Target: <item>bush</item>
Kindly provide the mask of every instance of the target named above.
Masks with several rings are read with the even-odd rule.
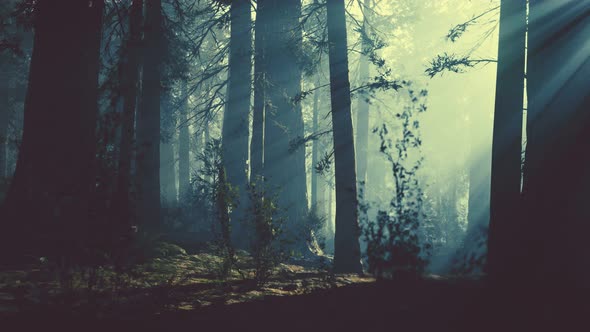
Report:
[[[421,112],[426,110],[425,106],[421,104],[417,106],[419,98],[427,96],[426,91],[421,91],[416,95],[413,90],[409,90],[410,105],[403,108],[403,112],[395,115],[401,122],[401,131],[399,137],[391,140],[387,125],[375,130],[381,140],[380,150],[391,164],[392,175],[395,183],[394,191],[388,206],[378,209],[375,220],[368,220],[367,215],[368,204],[360,204],[361,216],[365,218],[361,225],[364,238],[367,244],[366,254],[370,272],[379,278],[417,277],[423,272],[431,245],[420,223],[424,220],[423,205],[423,193],[416,175],[422,164],[422,158],[417,158],[412,155],[411,150],[418,150],[421,144],[418,133],[419,123],[414,118],[416,111]]]
[[[284,219],[276,217],[277,207],[275,197],[267,197],[264,189],[259,188],[256,183],[251,183],[247,189],[250,204],[248,211],[248,218],[247,222],[250,226],[252,233],[250,247],[252,257],[254,265],[254,278],[257,285],[260,286],[267,282],[276,267],[289,256],[285,249],[285,243],[282,236]]]
[[[326,237],[325,226],[327,221],[326,217],[319,214],[315,206],[309,210],[309,211],[303,223],[304,230],[303,233],[307,236],[306,241],[307,245],[311,252],[317,255],[323,255],[326,247],[327,238]]]

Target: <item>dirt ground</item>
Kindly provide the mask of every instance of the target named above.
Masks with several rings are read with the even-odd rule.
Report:
[[[92,292],[87,287],[88,275],[72,277],[68,292],[64,291],[64,284],[55,281],[55,272],[40,264],[19,270],[5,270],[0,273],[0,316],[4,326],[15,326],[55,324],[77,324],[108,328],[113,325],[128,324],[133,327],[145,325],[170,330],[173,326],[184,327],[235,325],[249,331],[264,327],[279,328],[310,328],[321,326],[345,329],[404,331],[427,330],[448,331],[590,331],[590,323],[584,320],[590,313],[588,292],[567,289],[512,291],[491,289],[481,280],[446,278],[431,275],[415,280],[377,281],[373,277],[354,275],[330,275],[320,266],[310,267],[305,264],[281,264],[267,283],[259,287],[252,282],[247,255],[243,254],[240,260],[242,267],[228,278],[220,279],[216,271],[220,263],[219,257],[206,253],[190,255],[180,252],[153,259],[128,272],[117,274],[107,268],[99,272]]]

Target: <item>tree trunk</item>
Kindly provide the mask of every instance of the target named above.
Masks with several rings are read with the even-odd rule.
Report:
[[[367,158],[369,131],[369,102],[368,97],[361,95],[358,99],[356,129],[356,146],[357,168],[357,178],[358,182],[365,184],[367,179]],[[369,25],[367,24],[368,18],[368,10],[370,10],[371,6],[370,0],[364,0],[364,16],[363,29],[365,36],[362,40],[362,48],[363,52],[360,56],[359,72],[360,82],[363,83],[369,78],[370,74],[369,59],[366,53],[370,51],[370,47],[368,39],[369,33]]]
[[[92,231],[89,227],[91,198],[94,182],[95,133],[97,116],[99,54],[103,8],[104,4],[100,1],[84,2],[73,0],[56,2],[45,0],[36,3],[36,12],[34,46],[31,63],[28,89],[25,106],[23,141],[17,164],[16,173],[2,211],[2,220],[9,221],[6,244],[34,251],[41,247],[59,250],[61,254],[75,255],[79,252],[72,245],[85,240]],[[53,245],[44,246],[45,241],[40,240],[39,235],[47,235],[46,240],[55,241]]]
[[[129,22],[129,37],[123,62],[124,63],[122,80],[123,114],[118,170],[116,202],[118,209],[118,214],[124,223],[131,223],[130,191],[131,189],[131,166],[133,158],[136,110],[139,93],[139,75],[141,40],[141,31],[143,4],[143,0],[134,0],[131,6]]]
[[[224,115],[222,133],[222,143],[223,159],[228,182],[237,192],[238,204],[231,214],[231,218],[233,229],[234,243],[242,248],[247,239],[242,232],[243,228],[241,224],[245,214],[247,196],[245,191],[248,181],[248,167],[247,163],[249,156],[248,146],[249,134],[249,123],[252,67],[251,56],[252,52],[251,15],[250,3],[246,1],[234,1],[231,5],[230,12],[231,28],[229,66],[229,79],[227,93],[227,105]]]
[[[302,37],[299,19],[301,12],[301,2],[297,0],[272,0],[267,2],[264,13],[268,18],[268,31],[265,56],[267,68],[266,72],[268,101],[265,112],[264,159],[264,170],[265,180],[270,191],[278,194],[278,204],[281,210],[285,211],[285,223],[290,237],[295,239],[293,245],[295,250],[307,255],[306,241],[310,235],[302,232],[302,224],[307,212],[307,199],[305,153],[304,145],[300,144],[304,134],[303,120],[300,102],[295,99],[301,95],[301,82],[302,72],[298,62],[298,52],[301,47]]]
[[[178,147],[179,161],[178,171],[179,195],[180,199],[186,198],[190,190],[190,136],[188,118],[188,90],[186,82],[182,82],[182,104],[179,111],[179,143]]]
[[[330,45],[329,50],[330,74],[334,147],[336,194],[336,221],[334,267],[335,273],[362,273],[360,259],[359,234],[355,164],[355,156],[351,109],[350,86],[348,70],[347,38],[345,9],[344,0],[328,0],[327,4],[328,40]]]
[[[319,161],[319,138],[315,138],[312,143],[312,153],[311,176],[311,205],[312,209],[318,213],[318,175],[315,169]],[[318,118],[319,116],[319,90],[315,90],[313,98],[312,119],[312,133],[317,135],[319,128]],[[318,89],[320,84],[319,85],[319,80],[315,83],[315,88]]]
[[[160,179],[161,201],[167,208],[173,207],[177,201],[176,173],[175,168],[176,160],[174,150],[174,142],[176,135],[176,118],[173,112],[172,95],[171,97],[170,92],[166,92],[162,98],[161,112],[165,117],[163,120],[163,128],[161,128],[162,138],[160,144]]]
[[[528,279],[536,284],[566,285],[574,287],[583,286],[587,287],[590,276],[590,248],[586,237],[590,230],[590,212],[587,207],[590,184],[590,156],[587,151],[590,138],[590,88],[587,81],[590,74],[590,56],[586,41],[590,32],[590,1],[564,1],[530,0],[529,48],[527,85],[528,89],[527,138],[523,191],[525,223],[520,229],[521,242],[524,246],[522,256],[527,258],[521,275],[532,276]],[[546,15],[552,15],[549,21]]]
[[[254,59],[255,63],[254,72],[254,102],[253,113],[252,134],[250,150],[250,158],[251,172],[250,181],[257,181],[259,177],[263,175],[264,141],[264,116],[266,100],[266,71],[264,50],[265,46],[266,24],[265,19],[267,19],[264,9],[266,4],[264,0],[257,1],[257,14],[255,28],[255,42]]]
[[[10,103],[11,96],[14,92],[8,87],[9,79],[3,79],[1,83],[0,91],[5,97],[0,106],[0,182],[8,176],[7,167],[7,156],[8,148],[7,150],[8,132],[10,116],[12,111],[14,103]]]
[[[138,214],[141,222],[147,230],[156,229],[160,222],[160,179],[159,175],[160,155],[160,104],[161,82],[161,64],[163,56],[162,45],[163,34],[162,29],[162,15],[161,0],[151,0],[146,2],[146,17],[144,31],[145,45],[142,89],[142,96],[137,117],[137,133],[138,153],[137,158],[138,204]]]
[[[526,30],[526,0],[517,1],[505,0],[501,2],[500,31],[494,122],[492,153],[492,166],[490,208],[490,219],[488,249],[488,270],[492,280],[501,278],[502,274],[506,277],[519,261],[512,260],[515,256],[513,245],[521,239],[512,237],[514,233],[515,222],[519,222],[522,144],[522,120],[524,97],[525,56]]]

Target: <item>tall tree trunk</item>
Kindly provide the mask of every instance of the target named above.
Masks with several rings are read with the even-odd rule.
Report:
[[[319,195],[318,180],[318,175],[315,169],[319,161],[319,144],[320,146],[319,138],[315,138],[312,143],[312,153],[311,176],[311,208],[317,213],[321,212],[318,208]],[[312,132],[317,135],[319,128],[318,118],[319,116],[319,91],[315,90],[313,98],[312,119]],[[317,80],[314,88],[318,89],[320,84]]]
[[[357,168],[357,180],[361,183],[366,183],[367,177],[367,158],[369,131],[369,101],[367,96],[360,96],[358,99],[357,110],[356,133],[356,146]],[[363,31],[362,48],[363,52],[360,57],[359,72],[360,82],[363,83],[369,78],[370,74],[369,59],[366,53],[370,51],[369,39],[369,27],[368,20],[369,10],[371,10],[371,0],[364,0],[364,12]]]
[[[169,207],[173,206],[177,201],[176,175],[175,168],[175,158],[174,147],[172,141],[168,141],[166,142],[161,142],[160,151],[161,162],[160,167],[161,191],[162,201]]]
[[[51,234],[47,238],[60,246],[44,247],[57,250],[64,249],[59,253],[74,255],[78,252],[72,245],[79,241],[84,241],[92,230],[88,228],[90,217],[91,194],[94,187],[95,132],[97,115],[99,54],[103,8],[102,1],[83,2],[72,0],[58,2],[44,0],[36,2],[35,36],[25,108],[23,140],[15,176],[4,204],[1,219],[10,222],[5,233],[9,238],[3,243],[30,250],[44,246],[38,235]],[[22,235],[28,240],[25,245]]]
[[[131,189],[131,166],[133,158],[135,131],[135,123],[137,103],[139,92],[139,75],[141,40],[141,30],[143,6],[143,0],[133,0],[130,10],[129,27],[129,38],[126,47],[126,51],[123,64],[122,90],[123,102],[123,116],[119,158],[116,201],[118,208],[118,213],[124,223],[131,223],[130,191]]]
[[[587,206],[587,199],[590,194],[590,155],[587,150],[590,137],[590,87],[587,80],[590,75],[590,50],[585,46],[590,32],[590,1],[562,1],[530,0],[528,76],[527,149],[526,153],[523,192],[525,223],[520,229],[521,241],[524,245],[522,257],[527,257],[522,275],[530,276],[529,280],[536,285],[548,285],[589,286],[590,270],[590,247],[586,238],[589,230],[590,211]]]
[[[190,136],[188,118],[188,97],[189,99],[187,83],[183,81],[182,86],[182,103],[179,110],[179,143],[178,147],[179,163],[178,170],[179,195],[180,199],[186,198],[190,190]]]
[[[333,199],[333,189],[331,183],[326,183],[326,191],[324,194],[326,201],[325,205],[326,221],[326,250],[329,252],[334,253],[334,226],[333,224],[334,220],[332,211]]]
[[[493,280],[509,275],[511,270],[521,262],[513,260],[515,256],[514,247],[515,241],[521,241],[514,237],[515,222],[519,222],[522,144],[522,125],[524,97],[525,56],[526,34],[526,0],[505,0],[501,2],[500,23],[500,34],[493,135],[489,233],[488,248],[488,272]]]
[[[176,137],[176,117],[173,113],[172,97],[169,91],[166,91],[162,97],[161,111],[163,116],[162,123],[163,127],[161,128],[162,138],[160,144],[160,179],[161,201],[168,208],[173,207],[177,201],[176,173],[175,168],[176,160],[174,150],[174,141]]]
[[[161,63],[163,58],[162,43],[163,36],[162,25],[162,15],[161,0],[151,0],[146,2],[146,17],[144,31],[145,45],[143,54],[144,64],[142,88],[142,96],[137,117],[137,133],[138,153],[137,158],[138,204],[138,214],[141,222],[147,230],[156,229],[160,221],[160,179],[159,175],[160,155],[160,105],[161,83]]]
[[[264,11],[267,0],[259,0],[257,3],[257,13],[255,27],[255,40],[254,59],[255,63],[254,70],[254,104],[253,111],[252,134],[250,149],[251,181],[257,181],[259,177],[263,175],[264,141],[264,118],[266,99],[266,71],[264,50],[265,46],[266,24],[265,19],[267,19],[266,15]]]
[[[351,109],[350,86],[348,74],[348,63],[347,42],[346,21],[344,0],[327,0],[327,6],[328,40],[330,45],[329,50],[330,74],[334,147],[336,195],[336,227],[335,238],[334,271],[338,273],[361,273],[362,269],[360,261],[359,233],[355,165],[355,156]]]
[[[14,106],[14,102],[10,102],[11,96],[14,92],[8,86],[9,80],[4,78],[0,84],[3,86],[0,86],[0,91],[5,97],[0,106],[0,181],[1,181],[8,176],[7,167],[7,156],[8,148],[7,150],[8,133],[10,116]]]
[[[290,237],[294,238],[293,249],[304,254],[309,254],[306,244],[310,234],[304,234],[302,224],[307,212],[307,188],[304,145],[300,144],[304,131],[301,104],[296,99],[301,93],[301,82],[302,72],[298,62],[298,55],[302,42],[302,36],[299,20],[301,13],[301,0],[271,0],[266,3],[264,15],[268,17],[268,34],[265,43],[267,94],[268,103],[265,110],[264,159],[264,176],[269,190],[278,194],[278,205],[284,212],[285,223]]]
[[[247,241],[246,237],[242,232],[243,228],[241,224],[245,214],[247,197],[245,189],[248,182],[248,174],[247,163],[249,156],[248,146],[249,134],[249,123],[252,67],[251,56],[252,52],[251,13],[250,3],[246,1],[234,1],[231,5],[230,12],[231,28],[229,66],[229,78],[227,94],[227,104],[223,120],[222,137],[223,142],[222,147],[224,164],[228,183],[237,190],[238,204],[231,214],[231,219],[233,226],[234,243],[242,248]]]

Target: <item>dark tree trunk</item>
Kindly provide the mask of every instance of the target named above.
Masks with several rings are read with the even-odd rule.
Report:
[[[5,96],[2,101],[0,105],[0,182],[8,176],[7,167],[7,156],[8,148],[7,150],[8,133],[10,116],[12,112],[14,103],[11,103],[10,100],[14,93],[9,87],[9,79],[2,79],[0,83],[0,93]]]
[[[148,229],[156,229],[160,222],[160,179],[159,175],[160,155],[160,105],[161,83],[161,64],[163,56],[162,45],[163,34],[162,27],[162,15],[161,0],[151,0],[146,2],[146,16],[144,32],[145,44],[143,58],[143,69],[142,96],[137,116],[137,137],[138,149],[137,160],[138,214],[142,225]]]
[[[240,246],[247,240],[243,233],[241,222],[245,214],[247,196],[245,191],[248,181],[248,174],[247,163],[249,155],[248,147],[249,133],[249,123],[251,88],[252,65],[251,58],[252,53],[251,12],[250,2],[244,1],[234,1],[231,5],[230,12],[231,28],[229,66],[229,78],[227,94],[227,104],[224,116],[222,132],[222,145],[224,165],[228,182],[237,192],[238,204],[231,214],[231,218],[234,230],[231,234],[235,236],[234,243]]]
[[[501,2],[500,25],[500,34],[493,135],[489,233],[488,248],[488,271],[493,281],[504,276],[508,277],[509,271],[516,268],[514,245],[519,239],[514,237],[515,222],[519,222],[521,175],[522,137],[522,117],[524,97],[525,55],[526,31],[526,0],[505,0]]]
[[[179,195],[180,199],[186,198],[189,192],[190,188],[190,138],[188,118],[188,90],[186,82],[182,82],[182,103],[179,110],[179,127],[180,125],[179,133],[178,158],[179,162],[178,171]],[[197,155],[200,152],[196,151]]]
[[[176,117],[173,113],[173,108],[172,97],[169,91],[166,91],[162,97],[161,112],[163,116],[162,123],[161,134],[162,138],[160,144],[160,180],[161,202],[168,208],[172,207],[176,204],[177,200],[176,173],[175,169],[176,161],[174,150],[174,143],[176,136]]]
[[[265,19],[267,19],[264,9],[267,0],[259,0],[257,4],[257,16],[255,26],[255,40],[254,59],[255,63],[254,72],[254,104],[253,111],[252,134],[250,149],[251,181],[257,181],[259,177],[263,175],[264,125],[264,116],[266,100],[265,56],[264,54],[265,44],[264,40],[267,33]]]
[[[268,103],[265,110],[264,159],[264,170],[265,180],[270,190],[278,193],[278,204],[281,209],[286,211],[285,218],[290,237],[295,239],[294,249],[307,255],[306,241],[310,235],[302,232],[302,224],[307,212],[307,199],[305,153],[304,145],[299,144],[304,135],[303,119],[300,102],[296,101],[297,97],[301,95],[301,83],[302,71],[298,63],[298,52],[301,47],[302,35],[299,23],[299,18],[301,14],[301,0],[271,0],[266,3],[264,14],[268,17],[268,34],[265,43],[267,94]]]
[[[19,245],[30,251],[42,247],[44,242],[38,236],[45,235],[57,245],[51,248],[75,256],[76,250],[69,245],[84,240],[93,231],[89,228],[91,197],[94,181],[95,132],[97,115],[99,54],[103,8],[102,1],[83,2],[72,0],[59,2],[43,0],[36,3],[35,36],[25,108],[23,141],[14,178],[2,211],[2,220],[11,222],[7,228],[12,230],[4,233],[10,238],[3,244]],[[31,245],[26,245],[22,235],[26,235],[27,242]]]
[[[118,209],[118,213],[123,223],[131,223],[130,190],[131,192],[131,166],[133,158],[135,131],[135,123],[137,103],[139,92],[139,75],[141,40],[141,30],[143,6],[143,0],[134,0],[130,8],[129,29],[129,38],[126,47],[126,51],[123,62],[122,90],[123,104],[123,116],[120,145],[117,186],[116,202]]]
[[[522,235],[524,266],[523,275],[532,276],[530,282],[548,285],[588,286],[590,275],[590,248],[586,237],[590,230],[590,212],[587,200],[590,194],[590,155],[587,150],[590,138],[590,86],[587,81],[590,76],[590,52],[586,46],[590,30],[590,1],[564,1],[530,0],[528,76],[527,146],[524,175],[523,196],[525,213],[524,224],[519,230]]]
[[[333,130],[336,192],[336,224],[334,262],[334,271],[338,273],[361,273],[360,250],[358,238],[360,234],[358,221],[354,141],[352,123],[350,85],[348,74],[347,36],[346,27],[346,20],[344,0],[328,0],[327,4],[328,40],[330,44],[329,53]]]

